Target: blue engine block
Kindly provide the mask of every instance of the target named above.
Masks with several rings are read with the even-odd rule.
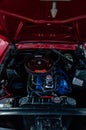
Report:
[[[60,68],[58,72],[58,69],[55,75],[52,76],[54,77],[53,80],[56,78],[55,82],[54,80],[53,83],[54,88],[52,89],[49,89],[53,91],[53,89],[55,90],[57,94],[62,95],[64,95],[70,93],[72,91],[70,83],[67,75],[66,75]],[[46,84],[43,84],[46,82],[43,82],[43,78],[42,75],[37,75],[36,78],[36,90],[42,91],[42,87],[46,86]],[[58,75],[59,78],[57,78]],[[46,89],[45,90],[46,92]]]

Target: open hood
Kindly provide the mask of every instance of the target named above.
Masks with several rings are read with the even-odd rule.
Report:
[[[24,41],[53,41],[61,43],[82,43],[86,41],[86,1],[84,0],[0,0],[0,33],[5,36],[11,41],[17,42]]]

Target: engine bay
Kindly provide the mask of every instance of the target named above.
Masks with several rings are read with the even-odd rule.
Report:
[[[4,103],[8,102],[7,106],[10,107],[20,107],[25,106],[29,104],[56,104],[59,106],[63,106],[82,107],[86,105],[84,101],[85,99],[86,90],[85,86],[86,80],[86,58],[85,53],[83,48],[79,47],[74,51],[67,51],[51,49],[44,50],[44,49],[38,49],[23,50],[21,51],[17,50],[17,52],[12,53],[11,56],[7,62],[6,67],[1,70],[4,70],[3,74],[1,77],[1,83],[0,98]]]

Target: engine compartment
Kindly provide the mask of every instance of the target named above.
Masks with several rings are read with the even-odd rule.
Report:
[[[12,126],[15,127],[20,127],[15,129],[36,130],[52,130],[50,129],[59,130],[67,130],[74,129],[75,127],[75,123],[73,129],[71,124],[76,122],[75,121],[75,115],[83,115],[85,114],[85,110],[80,110],[86,107],[86,100],[85,102],[86,96],[86,50],[81,45],[75,50],[68,50],[48,49],[19,49],[21,50],[17,49],[14,45],[13,47],[12,45],[3,62],[0,66],[0,107],[3,112],[1,113],[5,113],[6,110],[9,116],[10,115],[16,115],[12,123],[10,119],[9,118],[7,127],[12,127],[10,126],[8,125],[9,123],[10,125],[9,120],[13,125],[16,120],[17,118],[18,120],[18,125]],[[19,120],[17,115],[21,115],[21,119],[19,116]],[[4,119],[1,119],[2,123]],[[22,127],[21,129],[21,125],[22,123]],[[78,122],[77,124],[78,127]]]
[[[7,62],[6,67],[2,70],[4,70],[1,80],[0,98],[4,103],[8,102],[8,106],[15,107],[20,107],[25,106],[29,104],[56,104],[60,106],[82,107],[86,105],[84,101],[85,99],[86,90],[85,86],[86,80],[86,58],[85,53],[83,48],[79,47],[74,51],[75,50],[67,51],[51,49],[33,49],[17,50],[17,52],[12,53],[10,58]],[[11,99],[11,104],[10,102]]]

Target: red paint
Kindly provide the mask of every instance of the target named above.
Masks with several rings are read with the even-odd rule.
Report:
[[[20,19],[23,20],[36,24],[62,24],[76,21],[84,19],[86,19],[86,15],[83,15],[70,18],[62,20],[51,20],[53,21],[49,20],[41,20],[33,19],[29,17],[22,16],[18,14],[12,13],[4,10],[0,10],[0,13],[3,14],[10,16],[12,16]]]
[[[7,90],[5,87],[2,87],[5,94],[7,94],[9,97],[11,95]]]
[[[67,50],[75,50],[76,49],[78,45],[76,44],[55,44],[51,43],[53,44],[48,43],[50,44],[46,43],[28,43],[30,44],[26,43],[27,44],[24,43],[22,44],[16,44],[16,45],[19,50],[28,49],[41,49],[39,48],[46,49],[54,49]]]
[[[4,99],[5,98],[9,98],[11,95],[7,90],[5,87],[2,87],[3,90],[6,95],[1,97],[0,96],[0,100]]]
[[[75,43],[77,42],[78,44],[82,43],[86,41],[86,0],[71,0],[70,2],[66,2],[58,1],[57,4],[57,8],[58,10],[56,18],[53,19],[51,15],[50,11],[52,7],[52,2],[48,1],[46,2],[38,0],[35,0],[33,3],[33,0],[14,0],[16,1],[10,0],[1,0],[0,3],[0,13],[2,17],[1,16],[0,22],[1,26],[2,26],[0,30],[7,36],[8,36],[9,40],[15,41],[17,42],[23,40],[35,40],[44,39],[42,40],[49,38],[49,40],[54,40],[59,39],[59,36],[57,35],[61,35],[61,39],[59,40],[63,39],[63,34],[68,37],[70,37],[69,39],[65,38],[65,41],[75,41]],[[61,25],[66,26],[73,29],[70,30],[69,32],[67,27],[66,29],[61,28]],[[44,26],[43,25],[47,26],[49,25],[50,25],[48,29],[48,31],[46,26],[43,31]],[[36,33],[39,34],[41,34],[41,36],[37,36]],[[50,31],[50,37],[49,34],[48,34]],[[35,39],[34,37],[35,34]],[[73,25],[74,23],[74,27]],[[36,25],[36,29],[35,27]],[[41,29],[40,27],[41,25]],[[59,25],[59,29],[58,27]]]
[[[1,14],[0,15],[0,22],[2,26],[2,29],[0,30],[4,30],[5,33],[8,34],[8,31],[6,26],[5,15]]]
[[[14,38],[16,40],[23,26],[23,22],[21,20],[16,31]]]
[[[86,44],[85,42],[84,47],[86,50]]]
[[[4,42],[6,42],[4,41],[9,42],[8,38],[4,37],[6,36],[0,35],[0,40],[1,38]]]
[[[43,98],[47,99],[50,99],[55,97],[53,96],[43,96],[39,97],[45,99]]]
[[[3,40],[4,39],[0,39],[0,62],[1,64],[8,51],[9,47],[9,43],[8,42]]]

